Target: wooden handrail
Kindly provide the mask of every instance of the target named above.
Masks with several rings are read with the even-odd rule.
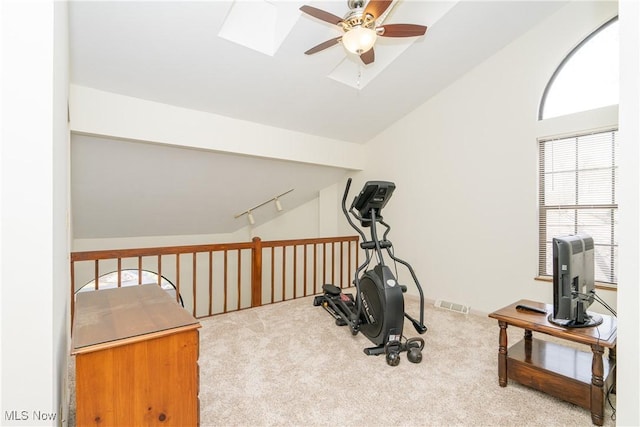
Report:
[[[317,238],[264,241],[255,236],[251,242],[212,244],[72,252],[70,256],[71,288],[71,312],[73,317],[75,294],[79,288],[93,281],[94,289],[101,288],[99,277],[113,271],[117,272],[117,287],[123,286],[122,272],[126,270],[138,270],[137,284],[142,284],[142,272],[148,270],[158,274],[158,286],[164,277],[176,287],[176,301],[184,301],[185,308],[198,318],[312,295],[322,292],[319,280],[324,283],[328,276],[334,284],[342,288],[350,286],[359,258],[358,236],[342,236]],[[267,279],[267,287],[262,285]]]
[[[111,259],[124,258],[130,258],[142,256],[163,255],[168,255],[216,251],[220,251],[242,249],[249,249],[253,246],[253,242],[243,242],[239,243],[206,244],[200,245],[176,246],[111,250],[104,250],[77,252],[70,253],[71,262],[78,261]]]

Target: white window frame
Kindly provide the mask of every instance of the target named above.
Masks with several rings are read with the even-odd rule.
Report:
[[[562,67],[578,49],[586,43],[603,28],[616,20],[617,15],[596,29],[573,49],[564,59],[557,68],[547,84],[542,97],[538,112],[537,133],[538,137],[536,143],[537,145],[542,140],[559,139],[612,130],[618,128],[618,105],[613,105],[551,118],[543,119],[544,103],[548,92],[555,78],[561,70]],[[544,280],[550,280],[549,272],[544,272],[542,266],[546,264],[546,259],[541,259],[547,254],[541,253],[540,248],[545,243],[541,240],[546,237],[546,233],[539,229],[540,239],[538,243],[539,250],[538,271],[538,277]],[[598,282],[597,286],[616,290],[617,283],[608,283]],[[538,183],[542,182],[540,175],[540,166],[537,170]],[[545,188],[538,188],[539,192],[543,192]],[[539,200],[543,199],[539,193]],[[539,216],[539,227],[541,223]]]

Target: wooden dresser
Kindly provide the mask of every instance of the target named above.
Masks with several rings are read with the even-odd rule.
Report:
[[[195,426],[199,424],[199,370],[198,366],[199,348],[199,322],[157,285],[140,285],[99,291],[79,293],[76,297],[72,344],[72,353],[76,358],[76,426]]]

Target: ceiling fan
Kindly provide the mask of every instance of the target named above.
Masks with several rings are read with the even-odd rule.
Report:
[[[387,37],[412,37],[425,35],[427,26],[412,24],[394,24],[382,25],[382,21],[386,18],[386,13],[394,0],[370,0],[365,4],[365,0],[347,0],[349,12],[342,18],[320,9],[311,6],[305,5],[300,8],[302,12],[321,20],[339,26],[344,31],[343,35],[326,41],[306,51],[305,54],[309,55],[319,52],[341,42],[348,51],[358,55],[365,65],[374,62],[375,57],[373,47],[378,36]]]

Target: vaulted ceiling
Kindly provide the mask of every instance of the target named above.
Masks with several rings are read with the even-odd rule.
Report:
[[[71,1],[69,8],[70,76],[72,84],[351,143],[363,144],[561,7],[567,1],[394,1],[385,22],[428,25],[425,37],[405,39],[378,38],[375,63],[366,66],[337,45],[311,56],[302,52],[341,33],[337,27],[299,12],[300,5],[308,4],[342,17],[348,10],[347,1],[248,1]],[[319,190],[343,178],[348,169],[174,147],[111,138],[107,135],[73,135],[72,140],[72,207],[74,238],[231,233],[247,224],[234,219],[234,215],[284,191],[296,188],[288,197],[291,208],[315,198]],[[262,223],[278,214],[274,209],[257,218]]]

